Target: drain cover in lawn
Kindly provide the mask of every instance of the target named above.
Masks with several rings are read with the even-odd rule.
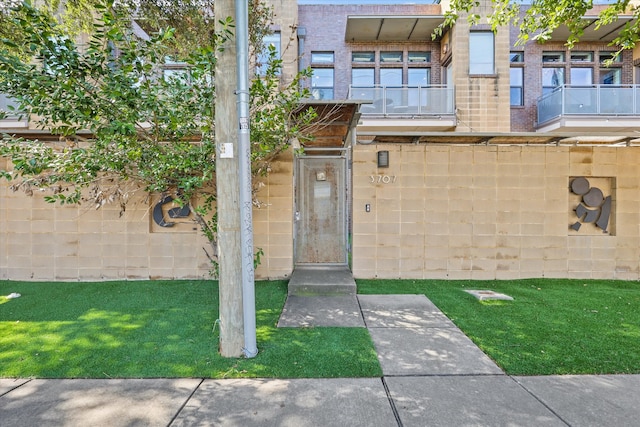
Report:
[[[489,290],[466,290],[464,291],[476,297],[479,301],[486,300],[513,300],[513,298],[507,295],[493,291]]]

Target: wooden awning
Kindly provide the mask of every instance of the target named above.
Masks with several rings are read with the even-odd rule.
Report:
[[[359,107],[363,102],[358,100],[338,100],[334,101],[320,100],[303,100],[293,115],[299,115],[312,108],[317,115],[311,124],[307,126],[303,129],[303,133],[308,134],[311,139],[299,142],[305,148],[342,148],[349,145],[351,136],[354,131],[360,116]]]

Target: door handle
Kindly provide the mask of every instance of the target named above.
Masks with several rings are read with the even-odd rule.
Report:
[[[300,219],[300,212],[296,211],[294,217],[295,221],[299,221]]]

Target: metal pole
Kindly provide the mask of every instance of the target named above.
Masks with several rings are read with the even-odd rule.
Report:
[[[250,107],[249,100],[248,49],[248,0],[235,0],[236,22],[237,78],[237,91],[238,101],[237,105],[239,125],[238,150],[240,198],[240,212],[241,228],[240,232],[242,244],[241,250],[242,288],[244,327],[244,355],[249,358],[255,357],[258,352],[256,342],[256,325],[255,300],[252,207],[253,203],[252,192],[251,161],[249,114]]]

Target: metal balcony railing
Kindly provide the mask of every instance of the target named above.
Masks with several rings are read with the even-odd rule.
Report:
[[[5,112],[7,116],[6,119],[9,120],[15,120],[19,115],[19,113],[10,111],[9,106],[15,107],[16,105],[15,101],[10,97],[0,92],[0,111]]]
[[[413,86],[392,87],[388,86],[360,86],[350,85],[348,99],[368,100],[372,103],[361,105],[360,112],[364,115],[378,115],[393,116],[410,115],[414,116],[421,115],[453,115],[455,111],[454,89],[443,85]]]
[[[574,115],[629,116],[640,115],[640,85],[601,85],[577,86],[563,85],[556,88],[551,92],[540,97],[537,102],[538,126],[551,120],[568,115]]]

